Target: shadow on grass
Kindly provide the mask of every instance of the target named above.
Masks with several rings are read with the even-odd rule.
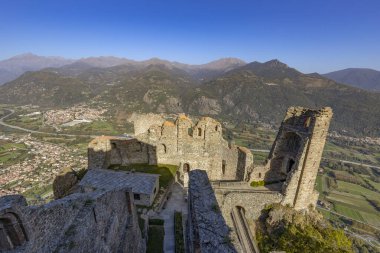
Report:
[[[140,164],[133,164],[131,165],[122,166],[120,165],[110,165],[109,169],[121,171],[131,171],[145,173],[154,174],[158,174],[160,175],[159,182],[160,186],[166,188],[167,188],[169,184],[174,179],[177,169],[178,171],[178,166],[174,165],[168,165],[160,164],[156,165]]]

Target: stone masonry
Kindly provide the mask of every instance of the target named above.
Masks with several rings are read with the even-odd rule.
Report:
[[[290,107],[287,112],[280,128],[265,165],[255,167],[249,175],[251,181],[264,181],[266,186],[251,188],[247,182],[214,181],[211,185],[205,174],[200,171],[192,171],[189,184],[189,218],[188,223],[190,234],[188,241],[191,252],[214,252],[208,248],[217,246],[207,240],[202,241],[202,233],[208,234],[208,227],[228,227],[230,232],[228,236],[232,241],[232,251],[243,252],[255,252],[254,233],[254,226],[253,222],[259,218],[263,209],[269,204],[278,203],[291,206],[297,210],[305,210],[316,205],[318,194],[314,189],[316,179],[329,126],[332,116],[332,109],[327,107],[318,110],[314,110],[298,107]],[[208,210],[209,206],[214,204],[217,199],[217,210],[221,211],[221,216],[216,216],[211,220],[204,217]],[[224,249],[220,252],[230,252],[231,249]],[[219,234],[216,233],[213,238]],[[223,232],[220,228],[218,231]]]
[[[283,182],[282,193],[285,195],[281,203],[288,204],[298,210],[307,208],[310,206],[315,206],[318,197],[318,193],[314,189],[315,182],[319,167],[327,135],[330,122],[333,114],[331,108],[327,107],[317,110],[313,110],[300,107],[290,107],[287,112],[285,118],[282,123],[277,136],[270,153],[263,171],[257,168],[256,179],[260,179],[269,182]]]
[[[25,198],[19,195],[9,195],[0,198],[0,252],[14,253],[18,252],[33,253],[69,252],[73,253],[86,252],[123,252],[140,253],[145,252],[145,244],[141,236],[131,189],[122,188],[109,191],[97,191],[86,193],[75,193],[61,199],[39,206],[27,206]]]
[[[95,139],[90,143],[88,152],[90,169],[106,169],[112,165],[124,165],[141,163],[154,164],[170,164],[179,166],[179,178],[186,184],[188,180],[188,172],[193,169],[197,168],[201,168],[206,171],[211,180],[232,180],[249,181],[249,174],[253,168],[253,158],[252,154],[248,149],[231,144],[222,138],[222,128],[221,124],[212,118],[204,117],[194,124],[191,119],[184,115],[179,115],[175,122],[166,121],[161,124],[156,124],[157,121],[148,122],[144,125],[140,124],[134,126],[136,134],[135,139],[130,139],[114,137],[99,137]],[[144,133],[140,128],[146,130]]]

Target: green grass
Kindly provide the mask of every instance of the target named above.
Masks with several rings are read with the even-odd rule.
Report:
[[[316,190],[321,194],[323,191],[323,177],[321,175],[317,175],[316,182]]]
[[[370,198],[376,199],[380,199],[380,193],[375,192],[365,188],[359,185],[338,180],[337,182],[338,184],[338,190],[354,194],[355,195],[364,195]]]
[[[263,165],[265,161],[268,157],[268,153],[266,152],[252,151],[253,155],[253,160],[255,165]]]
[[[68,133],[92,134],[96,134],[113,135],[122,134],[122,132],[117,131],[112,123],[105,121],[92,121],[94,122],[84,124],[80,124],[70,127],[64,128],[64,131]]]
[[[175,252],[178,253],[183,253],[185,252],[184,245],[183,226],[182,221],[182,213],[180,212],[175,212],[174,215],[174,220],[175,238]]]
[[[147,248],[146,252],[149,253],[162,253],[164,252],[163,248],[164,244],[164,237],[165,233],[164,230],[164,226],[155,225],[151,225],[150,227],[149,225],[148,236]]]
[[[368,180],[369,183],[375,188],[379,191],[380,191],[380,183],[372,181],[373,180]]]
[[[365,220],[362,216],[359,211],[356,210],[351,208],[351,207],[335,202],[334,204],[334,208],[336,212],[351,218],[357,220],[364,222],[365,222]]]
[[[28,150],[26,145],[22,143],[14,143],[6,141],[0,141],[0,163],[9,164],[17,162],[21,160],[22,160],[28,156],[27,152]]]
[[[135,172],[139,172],[153,174],[159,174],[160,176],[159,181],[160,187],[164,187],[164,188],[168,187],[169,183],[174,179],[178,166],[172,165],[165,165],[161,164],[157,165],[137,164],[133,164],[135,165],[121,166],[117,165],[115,166],[111,166],[110,169],[128,171],[134,170]]]
[[[52,184],[47,184],[49,185],[39,186],[35,186],[23,193],[21,194],[29,201],[34,201],[39,199],[35,196],[38,196],[42,198],[45,199],[48,197],[52,197],[53,195],[53,189]]]
[[[380,217],[378,213],[376,214],[374,213],[360,212],[361,215],[366,222],[367,223],[371,225],[376,226],[379,228],[380,228]]]

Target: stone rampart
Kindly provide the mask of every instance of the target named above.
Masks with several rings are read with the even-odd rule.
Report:
[[[4,228],[2,238],[8,238],[6,243],[0,242],[0,252],[50,253],[55,252],[79,252],[145,252],[145,246],[141,238],[141,233],[138,225],[137,216],[130,189],[120,189],[105,192],[75,193],[61,199],[39,206],[27,206],[22,196],[6,196],[0,199],[0,227]],[[8,204],[1,203],[8,198]]]

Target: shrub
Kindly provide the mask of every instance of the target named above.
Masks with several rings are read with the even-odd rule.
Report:
[[[321,253],[331,252],[342,253],[352,253],[352,241],[345,235],[343,230],[334,228],[330,225],[316,212],[312,210],[305,214],[297,211],[291,208],[278,205],[273,205],[271,209],[263,211],[262,219],[259,220],[258,227],[256,234],[257,241],[261,252],[265,253],[275,250],[285,250],[289,253],[302,253],[306,252]]]
[[[251,187],[255,187],[264,186],[265,184],[265,182],[263,181],[252,181],[250,185]]]
[[[183,224],[182,226],[182,213],[180,212],[175,212],[174,217],[174,221],[175,227],[174,225],[175,233],[175,252],[178,253],[183,253],[185,252],[184,247]]]
[[[149,219],[149,225],[162,225],[160,226],[164,225],[164,220],[160,219]]]

